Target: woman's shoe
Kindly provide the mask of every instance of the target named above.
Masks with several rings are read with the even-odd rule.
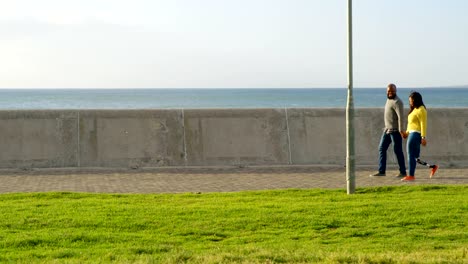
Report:
[[[430,174],[430,178],[432,178],[438,169],[439,166],[438,165],[434,165],[430,168],[432,168]]]
[[[414,181],[415,179],[415,177],[413,176],[407,176],[403,178],[402,177],[401,181]]]

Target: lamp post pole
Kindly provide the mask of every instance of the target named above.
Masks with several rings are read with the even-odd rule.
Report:
[[[348,28],[348,91],[346,113],[346,140],[347,144],[346,159],[346,170],[347,190],[347,194],[353,194],[355,191],[355,157],[354,134],[354,113],[353,90],[353,69],[352,36],[352,0],[348,0],[348,14],[347,18]]]

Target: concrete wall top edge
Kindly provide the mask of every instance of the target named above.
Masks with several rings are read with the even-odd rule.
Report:
[[[81,110],[77,111],[81,117],[137,117],[141,117],[168,116],[176,114],[181,114],[183,110],[179,109],[146,109],[142,110],[130,109],[118,109],[114,110]]]
[[[226,116],[264,115],[268,113],[272,113],[281,114],[287,111],[289,116],[309,116],[322,115],[325,110],[329,116],[339,116],[345,114],[346,109],[342,108],[215,108],[195,109],[191,109],[86,109],[76,110],[70,109],[24,110],[0,110],[0,119],[29,118],[76,118],[78,115],[82,117],[112,117],[116,116],[137,117],[142,117],[165,116],[184,113],[187,117],[206,116],[213,116],[217,117]],[[437,116],[466,116],[468,113],[468,108],[428,108],[429,115],[433,114]],[[355,108],[355,116],[361,117],[383,113],[383,107],[381,108]],[[405,116],[409,110],[405,107]]]
[[[31,119],[42,118],[77,118],[79,112],[71,110],[0,110],[0,119],[14,119],[21,118],[26,119],[33,118]]]
[[[210,111],[215,110],[257,110],[280,109],[286,109],[291,110],[300,109],[323,110],[344,110],[347,108],[344,106],[342,107],[283,107],[261,108],[146,108],[124,109],[114,109],[106,108],[98,109],[100,108],[92,109],[1,109],[0,107],[0,112],[36,112],[40,111],[55,112],[73,112],[80,111],[78,112],[97,111],[160,111],[189,110],[187,111],[196,110]],[[468,111],[468,107],[432,107],[428,106],[428,108],[437,111],[455,110],[462,111]],[[355,110],[382,109],[383,109],[383,104],[382,107],[354,107]],[[408,105],[405,103],[405,110],[408,110]]]

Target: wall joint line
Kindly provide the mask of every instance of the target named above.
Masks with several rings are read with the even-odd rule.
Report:
[[[180,109],[182,110],[182,118],[183,136],[183,145],[184,159],[184,163],[186,167],[188,162],[187,159],[187,155],[186,138],[186,133],[185,122],[185,118],[184,109]]]
[[[77,111],[77,165],[79,169],[81,167],[81,163],[80,156],[81,158],[80,141],[80,111]]]
[[[286,123],[287,132],[288,148],[289,164],[290,165],[292,165],[292,159],[291,148],[290,131],[289,126],[288,113],[287,108],[283,108],[285,109]]]

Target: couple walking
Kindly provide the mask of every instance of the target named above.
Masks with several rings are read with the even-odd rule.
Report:
[[[427,112],[421,94],[417,92],[411,92],[409,99],[410,110],[408,116],[408,122],[406,130],[403,129],[403,103],[397,95],[397,90],[396,85],[391,83],[387,87],[387,100],[385,106],[384,116],[385,126],[380,142],[379,149],[379,164],[378,173],[370,175],[374,177],[385,176],[386,169],[387,150],[392,142],[393,144],[393,149],[398,161],[399,169],[399,173],[396,177],[400,177],[402,181],[415,181],[415,172],[417,163],[427,166],[431,169],[430,174],[431,179],[437,170],[439,166],[428,164],[420,159],[420,145],[426,146]],[[407,138],[407,149],[409,174],[407,176],[402,146],[402,138]]]

